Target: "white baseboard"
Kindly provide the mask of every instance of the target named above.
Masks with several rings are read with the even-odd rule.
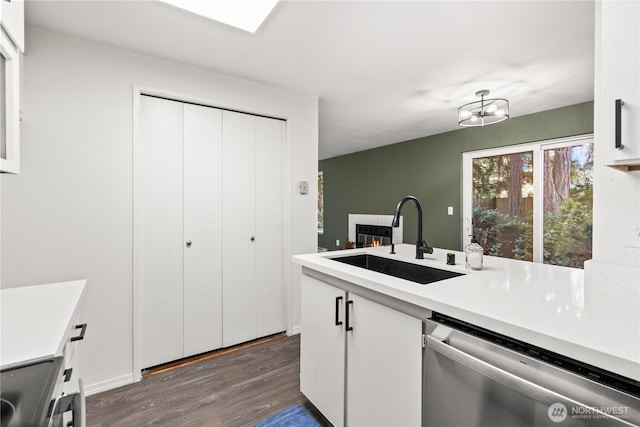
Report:
[[[288,335],[291,336],[296,335],[301,333],[301,327],[302,326],[299,325],[295,326],[291,329],[288,331]]]
[[[128,374],[123,376],[103,381],[93,384],[84,386],[84,392],[86,396],[89,396],[95,394],[113,389],[122,386],[131,384],[135,381],[132,374]]]

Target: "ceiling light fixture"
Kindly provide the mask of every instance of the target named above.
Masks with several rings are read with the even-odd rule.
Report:
[[[279,0],[174,0],[161,0],[173,6],[240,29],[253,33],[255,33],[260,26],[273,9]]]
[[[459,126],[471,127],[476,126],[483,126],[500,122],[509,118],[509,104],[508,100],[501,98],[485,99],[485,96],[489,95],[490,91],[485,89],[476,92],[475,95],[481,97],[480,101],[471,102],[462,106],[458,109],[458,122]]]

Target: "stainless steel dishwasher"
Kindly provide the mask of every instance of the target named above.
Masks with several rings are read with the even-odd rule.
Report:
[[[435,313],[426,323],[426,344],[424,372],[424,425],[437,427],[508,426],[640,426],[640,383],[577,361],[446,316]]]

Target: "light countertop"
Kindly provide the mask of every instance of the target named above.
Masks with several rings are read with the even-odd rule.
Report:
[[[384,295],[441,313],[613,372],[640,382],[640,284],[639,269],[593,264],[587,281],[584,270],[485,256],[483,271],[471,271],[464,269],[464,253],[434,248],[434,254],[425,254],[425,260],[415,260],[415,245],[396,245],[396,255],[389,254],[389,247],[359,249],[294,256],[292,261],[303,266],[370,289]],[[335,257],[354,255],[360,253],[366,253],[463,273],[466,275],[429,284],[423,285],[331,260]],[[446,266],[446,253],[456,253],[456,266]]]
[[[86,280],[72,281],[4,289],[0,290],[0,327],[1,331],[0,364],[3,369],[23,362],[42,358],[62,355],[66,335],[70,329],[77,307],[85,288]]]

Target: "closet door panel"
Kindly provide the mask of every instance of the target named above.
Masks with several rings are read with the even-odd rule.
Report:
[[[141,104],[139,157],[136,161],[139,196],[137,200],[138,219],[134,245],[140,296],[140,336],[141,364],[145,368],[183,357],[183,324],[182,319],[183,297],[183,200],[182,196],[183,174],[183,104],[146,96],[141,96]]]
[[[223,343],[224,347],[251,340],[256,338],[256,241],[261,237],[256,235],[255,220],[256,201],[255,174],[255,116],[224,110],[223,115],[223,252]]]
[[[184,240],[182,246],[184,250],[184,357],[216,349],[222,347],[222,208],[222,111],[214,108],[185,104],[184,109]]]
[[[286,330],[285,310],[284,273],[284,167],[285,122],[280,120],[256,117],[256,220],[257,238],[256,245],[257,255],[256,259],[257,305],[257,336],[265,336]]]

